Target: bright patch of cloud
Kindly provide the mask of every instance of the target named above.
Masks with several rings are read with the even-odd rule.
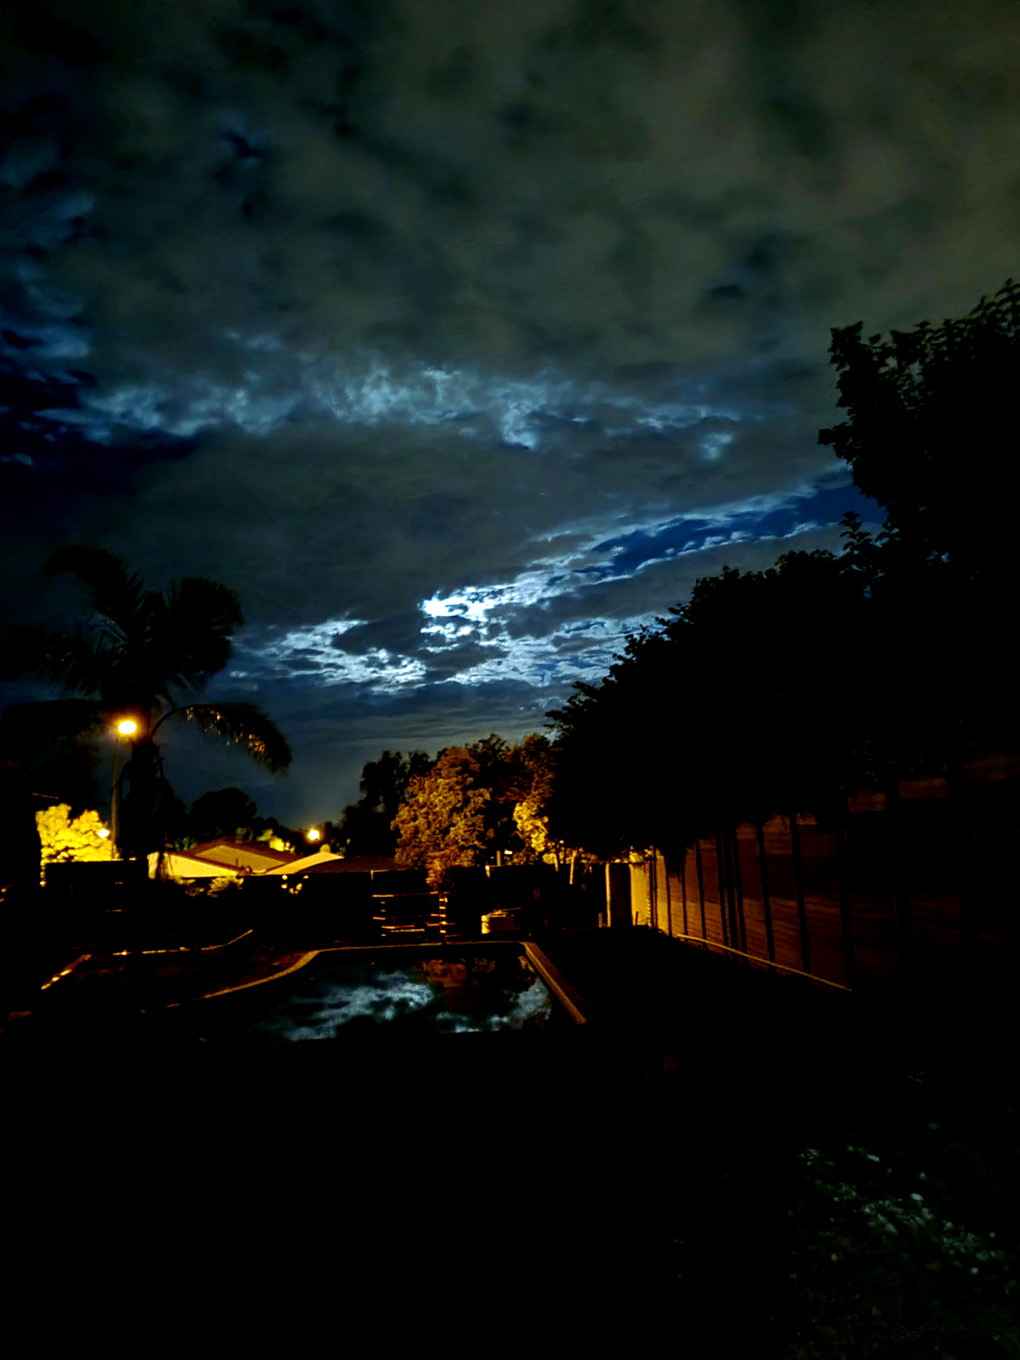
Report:
[[[536,558],[528,568],[508,580],[468,586],[420,600],[420,642],[411,654],[376,647],[359,651],[340,644],[346,634],[366,625],[366,620],[342,618],[289,630],[246,650],[248,673],[301,679],[317,686],[348,684],[364,686],[374,693],[391,695],[431,684],[475,686],[514,683],[546,691],[605,674],[627,635],[656,623],[656,611],[630,612],[607,618],[596,605],[585,618],[585,597],[590,590],[625,581],[682,557],[694,557],[725,546],[797,537],[832,520],[840,501],[840,486],[823,486],[711,508],[693,515],[638,519],[627,524],[566,526],[555,537],[571,544],[565,551]],[[548,630],[534,628],[536,619],[549,618]]]
[[[463,435],[530,450],[555,444],[560,430],[581,424],[608,438],[685,429],[709,419],[736,421],[764,418],[697,400],[644,398],[613,390],[604,384],[580,384],[548,370],[531,379],[518,379],[420,362],[401,365],[370,354],[353,359],[286,353],[277,338],[263,332],[243,339],[234,331],[228,337],[245,351],[247,366],[240,379],[227,383],[204,371],[173,380],[124,384],[111,391],[84,394],[83,408],[100,435],[112,424],[184,438],[234,425],[250,435],[267,436],[282,423],[300,416],[327,417],[347,427],[459,425]],[[720,448],[733,437],[718,434],[713,437]]]
[[[492,684],[517,683],[540,689],[561,688],[580,680],[594,681],[604,675],[619,651],[626,636],[654,623],[655,614],[644,614],[621,619],[594,619],[560,628],[548,635],[515,637],[505,634],[497,640],[499,654],[459,672],[443,683],[475,687]]]
[[[351,630],[364,625],[364,620],[337,619],[292,630],[257,647],[238,643],[238,650],[245,658],[246,670],[233,670],[232,677],[240,678],[258,674],[286,678],[300,677],[315,685],[353,684],[363,686],[377,693],[390,693],[423,683],[427,673],[424,663],[414,658],[377,647],[358,653],[338,646],[338,639]]]

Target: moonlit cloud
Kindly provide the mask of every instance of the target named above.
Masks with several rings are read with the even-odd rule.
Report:
[[[420,684],[427,673],[424,664],[415,658],[393,654],[384,648],[370,648],[363,652],[347,651],[337,642],[345,633],[364,625],[364,621],[339,619],[300,629],[291,630],[266,642],[258,650],[242,644],[237,650],[241,658],[247,658],[247,670],[243,663],[232,670],[233,678],[248,680],[255,676],[267,679],[274,677],[302,677],[317,685],[353,685],[384,694]]]
[[[93,427],[95,438],[107,438],[113,425],[185,438],[234,426],[254,437],[270,437],[280,425],[298,418],[331,418],[338,426],[369,428],[391,426],[451,427],[462,437],[531,450],[556,447],[566,425],[583,426],[588,438],[621,439],[643,431],[666,433],[714,420],[763,420],[764,415],[698,401],[644,398],[597,383],[580,384],[547,371],[526,382],[486,372],[431,366],[425,361],[398,364],[368,355],[353,363],[337,355],[319,359],[285,352],[282,342],[261,335],[246,343],[250,360],[235,384],[226,384],[201,371],[177,375],[172,382],[131,383],[110,391],[84,393],[81,410],[51,416]],[[708,457],[715,458],[734,438],[728,432],[709,432],[702,443]]]

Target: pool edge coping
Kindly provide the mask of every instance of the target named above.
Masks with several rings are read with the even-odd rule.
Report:
[[[523,940],[518,942],[499,942],[504,947],[513,943],[518,944],[546,987],[563,1007],[575,1024],[585,1024],[588,1020],[588,1008],[582,997],[534,941]],[[307,952],[286,968],[270,975],[204,994],[195,1000],[201,1001],[227,995],[281,979],[303,968],[321,954],[345,951],[349,946],[329,946]],[[405,949],[409,946],[397,945],[389,947]],[[169,1008],[182,1003],[170,1003]]]

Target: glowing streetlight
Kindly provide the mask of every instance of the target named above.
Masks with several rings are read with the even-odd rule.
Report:
[[[105,840],[110,837],[110,830],[105,827],[101,827],[96,833],[98,837]]]
[[[138,730],[138,724],[134,719],[124,718],[116,722],[116,737],[114,748],[111,775],[111,826],[110,831],[115,847],[117,843],[117,764],[121,737],[132,737]]]
[[[321,837],[321,833],[317,828],[313,827],[306,830],[306,839],[312,842],[318,841]]]

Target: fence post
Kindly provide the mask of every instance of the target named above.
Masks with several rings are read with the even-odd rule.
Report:
[[[725,946],[731,946],[728,893],[728,886],[726,880],[726,871],[721,832],[717,829],[715,833],[715,848],[717,863],[717,884],[722,935],[722,941]]]
[[[746,920],[739,855],[739,843],[738,826],[733,826],[729,832],[729,850],[732,867],[732,881],[736,904],[736,925],[738,930],[740,949],[747,954],[747,943]]]
[[[696,841],[696,866],[699,896],[702,937],[705,949],[708,949],[706,920],[705,913],[704,879],[701,849],[701,839],[700,834]]]
[[[762,891],[763,909],[768,958],[772,967],[773,976],[775,973],[775,951],[771,905],[763,825],[759,818],[755,824],[759,863],[759,872]]]
[[[653,846],[650,861],[645,861],[648,876],[647,881],[648,905],[648,920],[649,928],[655,929],[657,925],[657,849]]]
[[[803,869],[800,850],[800,841],[797,812],[793,811],[789,816],[792,855],[801,952],[802,969],[806,974],[811,972],[810,945],[803,884]]]
[[[683,933],[685,937],[689,936],[689,931],[687,905],[686,874],[686,865],[688,853],[688,848],[685,843],[681,861],[680,870],[682,897],[682,905]]]
[[[848,807],[843,808],[835,831],[836,845],[836,878],[841,930],[841,937],[844,971],[844,980],[847,987],[853,990],[855,986],[855,960],[853,938],[853,925],[847,878],[847,842],[849,813]]]
[[[664,854],[664,870],[666,890],[667,932],[671,938],[673,935],[672,908],[669,875],[669,865],[668,860]]]

